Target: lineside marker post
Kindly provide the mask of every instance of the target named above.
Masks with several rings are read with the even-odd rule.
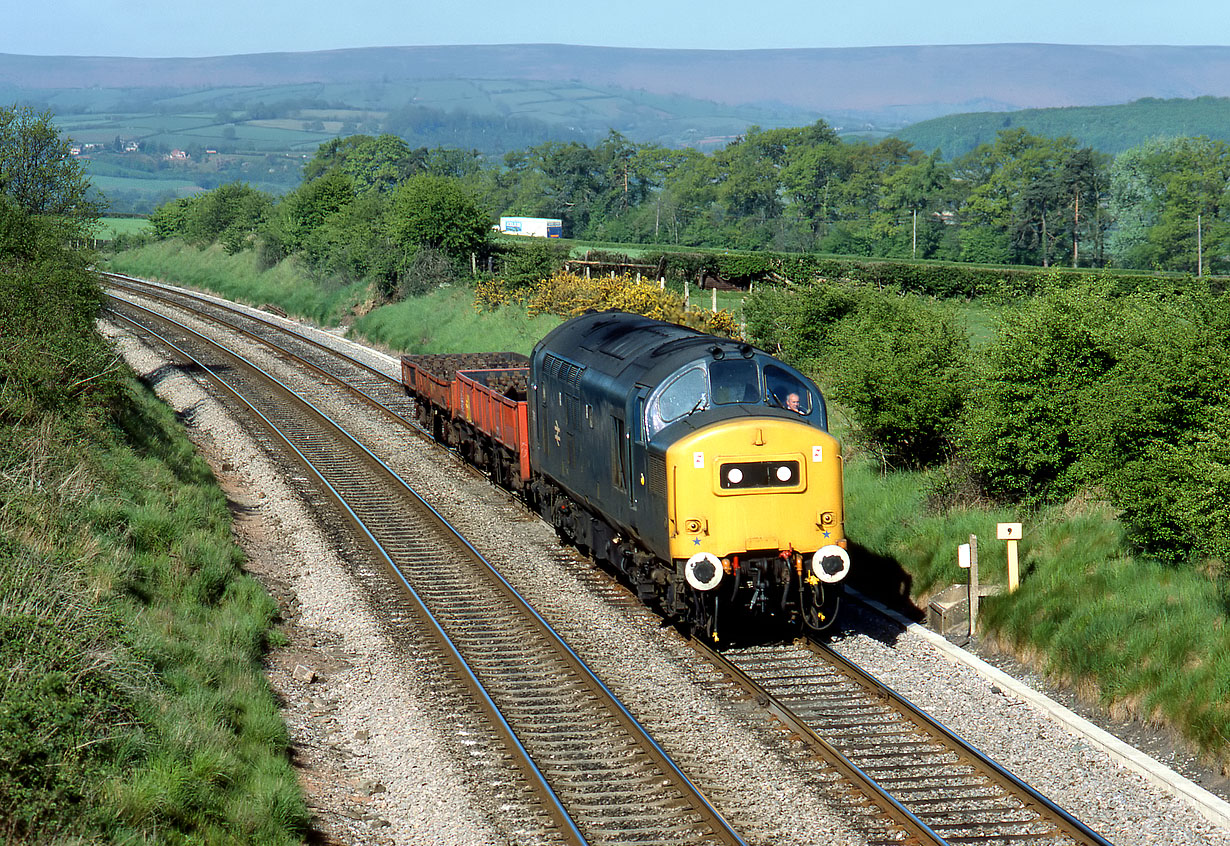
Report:
[[[969,570],[968,602],[969,614],[969,636],[974,637],[976,633],[976,628],[979,605],[979,581],[977,547],[977,536],[971,533],[968,544],[963,544],[958,547],[958,563],[961,568]]]
[[[997,538],[1007,541],[1007,564],[1008,592],[1015,592],[1019,587],[1019,573],[1017,544],[1022,532],[1022,523],[997,523]]]

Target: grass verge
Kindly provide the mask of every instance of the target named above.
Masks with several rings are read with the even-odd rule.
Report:
[[[71,424],[47,415],[31,426],[8,427],[1,458],[0,558],[0,767],[0,841],[25,843],[116,842],[300,843],[309,819],[288,755],[288,735],[260,666],[276,607],[260,585],[243,573],[224,496],[170,411],[141,384],[125,380],[107,423],[85,442]]]
[[[237,301],[257,306],[273,304],[287,312],[321,324],[335,324],[350,316],[360,303],[368,297],[368,288],[364,283],[344,284],[332,280],[318,281],[309,279],[293,261],[284,261],[271,268],[261,269],[252,250],[229,255],[218,245],[201,250],[177,241],[160,241],[108,256],[107,267],[114,272],[147,278],[165,280],[174,284],[208,290]]]
[[[308,828],[307,810],[288,758],[288,735],[260,666],[277,607],[260,586],[242,572],[224,496],[170,411],[144,386],[123,372],[92,324],[97,287],[92,276],[65,260],[59,266],[0,271],[2,324],[21,340],[0,352],[0,843],[143,842],[298,843]]]
[[[956,563],[957,548],[973,534],[979,537],[980,580],[984,583],[1007,583],[1006,543],[995,540],[997,522],[1024,522],[1024,534],[1019,548],[1020,590],[983,600],[979,632],[1118,719],[1136,718],[1152,725],[1170,727],[1186,739],[1208,763],[1230,773],[1230,591],[1224,578],[1139,557],[1131,552],[1121,526],[1105,503],[1087,501],[1026,513],[990,507],[933,508],[927,497],[937,484],[936,473],[881,472],[875,463],[864,457],[846,463],[847,533],[877,561],[892,563],[880,574],[893,579],[900,570],[915,602],[922,606],[927,596],[951,584],[965,584],[968,575]],[[875,575],[867,578],[871,586],[898,592],[896,583],[875,585]]]

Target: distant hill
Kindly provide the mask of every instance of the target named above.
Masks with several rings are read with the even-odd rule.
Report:
[[[925,151],[939,149],[945,158],[950,159],[967,153],[984,143],[992,143],[1000,131],[1010,128],[1024,128],[1032,134],[1049,137],[1072,136],[1082,145],[1113,155],[1157,137],[1205,136],[1230,142],[1230,98],[1201,97],[1189,100],[1164,100],[1145,98],[1125,105],[1022,110],[1009,113],[977,113],[950,115],[914,124],[893,134]]]
[[[613,48],[566,45],[499,45],[369,48],[315,52],[158,59],[0,55],[0,97],[80,89],[193,91],[205,89],[459,81],[487,84],[550,83],[566,87],[717,104],[718,110],[740,107],[818,115],[849,128],[892,127],[953,113],[1124,103],[1144,98],[1230,97],[1230,47],[1130,47],[1024,44],[976,45],[730,51]],[[540,118],[534,100],[508,107],[518,117]],[[440,107],[466,109],[464,92]]]
[[[753,126],[804,126],[822,118],[844,135],[879,138],[921,121],[972,111],[982,115],[905,135],[923,150],[956,149],[994,137],[994,124],[1022,120],[1022,108],[1106,106],[1149,98],[1230,98],[1230,47],[1177,48],[1001,44],[991,45],[774,50],[657,50],[554,45],[397,47],[193,58],[44,57],[0,54],[0,101],[52,109],[61,128],[79,145],[88,173],[116,211],[147,211],[160,202],[238,179],[278,194],[298,184],[302,165],[324,141],[347,134],[394,132],[414,146],[473,149],[490,158],[547,141],[594,143],[613,129],[638,142],[715,150]],[[1036,133],[1079,135],[1075,130],[1052,131],[1038,123]]]

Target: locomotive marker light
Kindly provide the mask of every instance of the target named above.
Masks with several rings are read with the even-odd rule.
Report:
[[[1017,522],[1013,523],[997,523],[997,538],[1007,541],[1007,554],[1008,588],[1009,592],[1013,592],[1019,588],[1019,573],[1017,549],[1017,544],[1022,532],[1022,523]]]
[[[698,552],[689,558],[684,568],[685,578],[688,584],[696,590],[707,591],[716,588],[723,578],[723,568],[720,561],[714,554],[707,552]]]
[[[811,564],[813,574],[821,581],[828,584],[835,584],[841,581],[848,575],[851,564],[850,556],[846,550],[834,544],[830,544],[821,548],[814,553]]]

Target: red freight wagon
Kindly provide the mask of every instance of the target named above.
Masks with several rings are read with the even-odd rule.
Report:
[[[528,368],[504,368],[500,369],[457,371],[457,379],[453,384],[451,407],[454,416],[461,418],[519,457],[519,470],[523,480],[529,478],[528,421],[524,387],[528,379]]]
[[[402,383],[416,399],[442,409],[449,409],[451,377],[434,372],[408,357],[402,357]]]
[[[516,482],[511,477],[518,473],[522,481],[529,478],[528,422],[527,418],[528,358],[517,353],[412,354],[401,357],[402,381],[407,393],[416,399],[418,421],[437,439],[461,451],[503,483]]]

